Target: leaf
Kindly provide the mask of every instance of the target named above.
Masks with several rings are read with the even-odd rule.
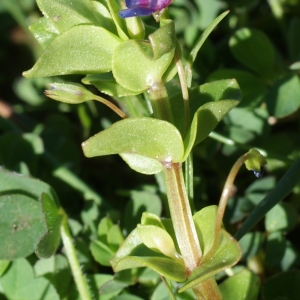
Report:
[[[297,211],[291,204],[284,202],[282,202],[273,207],[266,215],[265,222],[265,227],[268,232],[281,231],[285,233],[289,232],[296,225],[298,216]]]
[[[235,79],[230,79],[220,80],[203,84],[197,87],[195,87],[189,90],[190,106],[190,114],[194,115],[201,106],[202,105],[213,101],[226,100],[230,99],[235,100],[241,100],[242,97],[240,88]],[[177,94],[170,98],[170,102],[175,125],[180,131],[183,136],[184,132],[185,121],[183,112],[184,108],[182,98],[182,94],[181,92]]]
[[[104,242],[107,241],[107,235],[110,229],[112,228],[113,224],[113,223],[109,217],[105,217],[103,218],[102,218],[98,226],[98,236],[100,240]]]
[[[141,224],[144,225],[151,225],[165,229],[164,225],[161,219],[156,215],[152,213],[148,212],[144,212],[141,219]]]
[[[111,72],[110,73],[100,74],[90,74],[83,78],[82,81],[85,84],[91,84],[95,86],[101,92],[111,96],[122,97],[132,95],[136,95],[140,93],[138,92],[134,92],[127,89],[126,89],[116,82],[116,81]]]
[[[0,169],[0,190],[3,195],[0,199],[7,208],[2,210],[3,217],[2,217],[4,229],[0,231],[4,235],[6,243],[6,248],[2,246],[3,252],[2,256],[7,256],[7,259],[12,259],[29,255],[35,250],[42,255],[51,252],[50,256],[54,252],[59,242],[59,220],[58,211],[59,203],[54,191],[50,186],[43,182],[14,173],[11,173]],[[46,238],[50,240],[44,244],[44,248],[40,248],[42,240],[46,241]],[[37,201],[41,200],[41,204]]]
[[[115,295],[119,293],[129,285],[125,283],[116,280],[115,281],[113,277],[112,279],[104,283],[101,287],[99,291],[100,296],[101,294],[100,299],[102,300],[103,295],[111,295],[113,290]],[[115,300],[115,297],[114,298]]]
[[[299,281],[300,283],[300,273],[298,270],[294,270],[276,275],[266,280],[262,288],[262,294],[265,300],[282,299],[300,299]]]
[[[163,165],[158,161],[154,159],[146,157],[141,155],[135,154],[125,153],[120,154],[120,155],[125,162],[129,165],[129,167],[137,172],[148,175],[156,174],[162,171],[163,169]]]
[[[140,93],[152,87],[154,87],[157,82],[161,82],[163,76],[172,61],[174,55],[174,51],[170,51],[159,58],[153,61],[153,52],[151,44],[147,42],[134,40],[128,40],[119,45],[114,52],[112,67],[113,74],[117,82],[123,87],[131,91]]]
[[[83,24],[92,24],[100,26],[104,25],[103,24],[103,17],[96,8],[101,5],[95,1],[83,0],[79,1],[65,0],[53,0],[50,2],[46,0],[37,0],[38,7],[47,19],[54,24],[54,25],[61,33],[67,30],[76,25]]]
[[[60,254],[51,257],[47,259],[42,259],[37,261],[34,266],[34,271],[37,277],[43,276],[47,278],[55,288],[59,295],[61,300],[68,295],[72,281],[72,276],[67,258]]]
[[[59,300],[60,298],[52,284],[47,279],[43,277],[35,278],[33,270],[31,266],[27,260],[23,259],[18,259],[13,262],[8,270],[0,279],[0,283],[6,297],[11,300],[27,299],[34,300],[38,300],[42,299],[47,300]]]
[[[183,161],[187,158],[193,147],[205,139],[209,134],[217,125],[223,118],[227,113],[237,105],[238,105],[239,101],[233,100],[223,100],[215,102],[209,102],[201,106],[197,111],[194,116],[190,129],[187,134],[185,138],[184,143],[185,151]]]
[[[58,207],[59,203],[57,196],[52,187],[45,183],[37,179],[32,178],[24,176],[23,175],[7,171],[0,167],[0,190],[3,195],[13,193],[11,194],[19,193],[23,195],[26,195],[36,200],[39,200],[42,194],[45,193],[49,195],[55,202]]]
[[[179,293],[213,276],[223,270],[236,264],[239,260],[241,256],[241,250],[236,240],[228,233],[222,229],[218,247],[216,251],[212,253],[212,247],[215,240],[215,225],[217,210],[217,206],[209,206],[202,209],[193,216],[196,229],[203,255],[199,265],[191,274],[179,291]]]
[[[162,204],[160,199],[157,194],[147,191],[134,191],[134,190],[130,192],[130,199],[127,204],[125,208],[124,216],[125,220],[124,219],[126,229],[129,231],[133,230],[136,226],[136,224],[140,222],[141,218],[143,223],[143,217],[146,212],[151,213],[156,215],[160,215],[162,210]]]
[[[266,213],[270,210],[280,201],[286,197],[299,182],[300,174],[300,161],[298,158],[292,166],[285,174],[277,184],[273,190],[259,203],[244,222],[235,235],[235,237],[238,241],[240,239],[248,232],[264,217]]]
[[[265,97],[265,99],[270,114],[274,116],[279,118],[284,117],[293,113],[299,108],[300,104],[300,83],[299,78],[295,73],[294,75],[290,74],[290,75],[284,77],[275,83],[268,92]]]
[[[229,78],[231,79],[226,79],[218,80],[206,83],[199,86],[191,89],[190,92],[191,110],[192,114],[196,113],[200,106],[209,102],[214,102],[222,100],[242,100],[242,93],[239,85],[236,79]]]
[[[161,254],[155,252],[149,249],[143,245],[140,239],[136,229],[134,229],[126,239],[111,261],[112,266],[115,272],[118,272],[122,270],[135,268],[142,267],[147,267],[172,280],[179,281],[179,282],[184,281],[186,277],[186,273],[184,265],[180,264],[177,262]]]
[[[121,244],[124,240],[124,238],[119,225],[116,224],[112,226],[108,232],[107,236],[107,240],[108,244],[113,251],[116,252]]]
[[[245,71],[238,70],[232,69],[221,69],[216,71],[209,75],[207,81],[211,81],[224,79],[228,79],[235,78],[239,85],[242,93],[242,100],[239,107],[256,107],[261,104],[267,91],[267,87],[263,80],[249,72]]]
[[[193,214],[193,218],[197,232],[201,249],[203,254],[203,260],[210,251],[215,239],[215,224],[216,220],[217,206],[213,205],[204,208],[199,211],[194,215]]]
[[[44,51],[34,66],[29,70],[23,73],[24,76],[28,78],[53,76],[57,75],[74,74],[99,73],[107,72],[111,70],[112,55],[115,49],[120,43],[120,39],[105,29],[91,25],[81,25],[70,28],[69,30],[58,36],[52,42]]]
[[[247,259],[252,257],[258,254],[262,247],[265,239],[263,233],[259,232],[250,232],[245,235],[239,242],[240,245],[242,250],[242,259],[246,260]]]
[[[0,277],[4,274],[10,264],[10,261],[6,260],[0,260]]]
[[[0,259],[7,260],[11,260],[22,257],[25,257],[34,252],[36,243],[46,230],[39,202],[31,197],[29,197],[25,194],[14,194],[12,193],[8,195],[4,195],[0,197],[0,204],[1,208],[0,213],[0,238],[2,242],[2,246],[0,248]]]
[[[300,28],[300,22],[299,18],[293,17],[290,21],[288,30],[287,35],[287,42],[289,53],[289,59],[293,62],[299,60],[300,60],[300,43],[298,38],[297,38]]]
[[[246,28],[242,28],[235,32],[231,38],[229,42],[230,49],[234,57],[243,64],[258,74],[264,76],[268,76],[273,69],[275,60],[275,51],[273,46],[268,37],[262,31],[255,29]]]
[[[82,145],[85,156],[90,157],[114,154],[121,154],[123,153],[136,154],[157,160],[163,164],[167,164],[170,162],[179,162],[182,160],[183,152],[183,143],[179,132],[173,125],[165,121],[149,118],[128,118],[115,123],[107,129],[97,134],[86,141]]]
[[[42,47],[44,50],[60,33],[59,31],[49,19],[45,17],[43,17],[38,19],[32,24],[31,24],[29,28],[31,32]]]
[[[192,50],[189,56],[188,61],[186,66],[187,80],[188,87],[191,87],[192,77],[192,70],[193,64],[196,58],[199,51],[206,40],[210,34],[219,23],[229,12],[230,11],[226,11],[220,15],[206,28],[197,41]]]
[[[99,263],[104,266],[110,266],[110,261],[114,255],[115,253],[111,250],[109,246],[102,242],[98,240],[95,240],[91,242],[90,249],[93,256],[95,260]]]
[[[143,244],[147,247],[152,250],[163,254],[173,259],[178,261],[180,263],[184,264],[184,263],[180,255],[176,251],[175,246],[171,237],[166,230],[156,226],[150,225],[143,225],[139,224],[137,227],[137,232]]]
[[[121,18],[120,17],[118,13],[120,12],[121,8],[118,2],[113,0],[106,0],[106,2],[110,11],[112,18],[117,29],[118,34],[121,39],[125,41],[126,40],[128,40],[128,36],[127,31],[125,20]]]
[[[205,257],[205,261],[201,261],[199,266],[193,271],[187,280],[184,284],[180,289],[179,292],[181,292],[189,288],[194,286],[203,281],[212,277],[221,271],[226,269],[236,264],[240,260],[241,254],[241,250],[236,240],[229,234],[224,230],[221,231],[220,243],[216,252],[211,254],[210,258]]]
[[[280,271],[280,265],[287,249],[287,241],[283,233],[279,231],[275,231],[270,233],[267,237],[265,245],[265,259],[264,259],[266,267],[271,268],[279,269]]]
[[[46,225],[47,231],[41,238],[38,242],[37,246],[35,251],[38,257],[43,258],[48,258],[55,253],[59,245],[60,241],[60,228],[63,216],[59,212],[58,208],[50,197],[45,193],[43,193],[41,199],[41,203],[44,217]]]
[[[257,300],[260,290],[260,277],[248,270],[245,269],[240,272],[234,275],[227,279],[219,285],[219,287],[224,298],[224,300],[240,299],[253,300]]]
[[[165,54],[175,49],[176,40],[174,23],[172,20],[168,20],[168,22],[158,29],[153,33],[149,35],[149,40],[152,46],[153,52],[153,60],[156,60]]]

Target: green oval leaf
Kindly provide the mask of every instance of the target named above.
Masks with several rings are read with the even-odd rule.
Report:
[[[112,68],[114,77],[119,84],[125,88],[134,92],[142,92],[155,85],[156,82],[160,82],[164,74],[168,68],[174,56],[174,51],[171,51],[161,56],[159,59],[153,60],[153,52],[151,44],[147,42],[134,40],[128,40],[119,45],[114,52]]]
[[[208,254],[212,247],[215,239],[215,224],[216,220],[217,206],[213,205],[212,206],[208,206],[202,209],[196,213],[193,217],[193,218],[197,232],[201,248],[203,254],[203,258]]]
[[[37,0],[38,7],[43,13],[48,20],[53,23],[56,28],[62,33],[70,28],[80,24],[94,24],[100,26],[102,26],[104,18],[99,14],[99,8],[97,11],[97,7],[101,5],[95,1],[83,0],[79,1],[65,0],[50,0],[52,1],[44,0]]]
[[[265,223],[266,230],[270,232],[278,231],[282,231],[285,233],[289,232],[292,228],[296,225],[298,216],[297,211],[291,204],[284,202],[278,204],[274,207],[266,214]]]
[[[120,18],[119,13],[121,9],[121,7],[118,1],[112,0],[108,0],[104,1],[106,2],[110,11],[110,13],[116,27],[119,37],[123,40],[128,40],[128,36],[127,32],[126,23],[124,19]]]
[[[166,230],[163,229],[159,227],[151,225],[138,225],[137,228],[137,232],[141,240],[145,246],[154,251],[157,252],[161,253],[175,260],[176,260],[184,265],[183,259],[180,256],[176,251],[175,246],[171,237]]]
[[[211,251],[215,238],[215,223],[217,210],[217,206],[208,206],[196,213],[193,217],[202,251],[203,251],[203,256],[199,266],[193,271],[188,279],[179,291],[179,293],[213,276],[223,270],[237,263],[241,256],[241,250],[237,241],[228,233],[222,228],[220,240],[217,250],[214,252]]]
[[[71,28],[62,34],[56,37],[53,41],[44,51],[34,66],[29,70],[23,73],[24,76],[28,78],[37,77],[43,77],[68,74],[104,73],[111,70],[112,55],[115,49],[120,43],[120,39],[105,29],[91,25],[80,25]]]
[[[300,104],[300,84],[299,77],[295,74],[289,75],[282,78],[276,82],[274,86],[270,89],[266,95],[265,99],[270,114],[276,117],[283,117],[288,115],[294,112],[299,108]]]
[[[163,164],[167,164],[171,162],[178,162],[182,161],[183,151],[183,143],[179,132],[173,125],[165,121],[149,118],[129,118],[117,122],[107,129],[97,134],[86,141],[82,145],[85,156],[90,157],[114,154],[121,154],[123,153],[136,154],[157,160]]]
[[[124,224],[128,232],[132,231],[140,221],[144,212],[149,212],[156,215],[160,215],[162,211],[162,203],[161,199],[155,192],[151,191],[144,190],[140,191],[136,190],[131,190],[129,196],[130,194],[130,199],[127,203],[124,213]]]
[[[59,207],[59,202],[57,196],[52,187],[45,183],[37,179],[32,178],[24,176],[23,175],[7,171],[0,167],[0,191],[4,194],[15,194],[16,190],[20,194],[29,196],[38,201],[41,197],[42,193],[48,194],[55,202],[57,207]]]
[[[120,97],[139,94],[138,92],[134,92],[127,89],[126,89],[117,83],[111,72],[107,73],[101,74],[90,74],[83,78],[82,81],[85,84],[91,84],[95,86],[99,91],[108,95],[113,96]]]
[[[192,287],[201,282],[234,265],[240,260],[241,254],[241,250],[239,245],[237,241],[228,233],[224,230],[221,231],[220,243],[218,248],[211,258],[207,258],[204,262],[201,261],[199,266],[192,272],[188,279],[178,292],[181,292]]]
[[[167,257],[162,254],[155,252],[147,248],[141,241],[136,229],[134,229],[126,239],[119,249],[116,254],[111,261],[111,264],[115,272],[118,272],[127,269],[142,267],[148,267],[169,279],[174,280],[180,282],[184,281],[186,277],[186,273],[184,265],[177,262]]]
[[[272,70],[274,65],[275,57],[275,51],[273,46],[269,39],[261,30],[247,28],[243,28],[235,32],[235,33],[231,38],[229,42],[230,49],[234,57],[239,61],[250,69],[257,73],[261,75],[268,75]]]
[[[189,90],[190,106],[190,112],[193,116],[202,105],[208,102],[231,99],[232,100],[241,100],[242,96],[240,88],[236,80],[231,77],[230,79],[220,80],[215,81],[203,84],[199,86],[193,88]],[[176,126],[183,135],[184,132],[184,126],[185,122],[183,113],[184,109],[182,98],[182,93],[179,93],[170,98],[173,117]]]
[[[47,300],[59,300],[60,298],[56,290],[49,280],[44,277],[35,277],[34,271],[32,267],[28,261],[24,259],[15,260],[5,274],[0,278],[0,282],[2,289],[2,291],[8,299],[23,299],[38,300],[42,299]]]
[[[125,162],[129,165],[129,167],[137,172],[148,175],[156,174],[162,171],[163,169],[163,165],[158,161],[154,159],[150,158],[140,155],[136,154],[122,153],[120,155]]]
[[[98,240],[93,240],[90,246],[90,248],[91,252],[95,260],[99,263],[104,266],[110,266],[110,261],[114,254],[114,252],[104,243]]]
[[[62,215],[59,212],[58,208],[52,199],[44,192],[41,197],[41,202],[45,223],[46,223],[47,231],[40,239],[37,244],[35,251],[38,257],[43,258],[48,258],[55,253],[58,246],[60,242],[60,227],[62,219]]]
[[[203,105],[199,108],[195,114],[190,128],[184,141],[185,151],[183,162],[187,158],[189,154],[193,147],[205,139],[209,134],[217,125],[223,118],[227,113],[237,105],[238,105],[239,101],[233,100],[223,100],[215,102],[209,102]]]
[[[240,272],[232,276],[220,284],[220,289],[223,296],[224,300],[241,299],[253,300],[257,300],[260,290],[260,277],[252,273],[251,271],[245,269]]]
[[[47,47],[60,33],[58,30],[54,25],[48,18],[44,17],[37,19],[29,28],[31,32],[42,47],[43,49]]]
[[[0,237],[1,241],[0,254],[0,259],[5,260],[11,260],[22,257],[25,257],[34,252],[36,244],[41,236],[45,233],[46,229],[43,217],[41,210],[40,203],[34,199],[23,194],[13,194],[9,195],[0,196],[0,204],[1,208],[0,213]]]
[[[238,107],[256,107],[261,104],[265,95],[267,91],[267,86],[265,82],[257,76],[256,76],[249,72],[233,69],[221,69],[209,75],[208,81],[219,80],[229,78],[227,79],[235,78],[239,85],[242,92],[243,99]]]
[[[163,55],[175,49],[176,39],[174,22],[171,20],[165,20],[166,24],[158,29],[153,33],[149,35],[149,39],[151,43],[153,50],[153,59],[155,60],[159,58]]]
[[[262,294],[265,300],[281,299],[300,299],[300,291],[299,287],[300,277],[300,272],[297,270],[287,272],[278,274],[266,280],[264,284],[262,290]]]
[[[210,34],[219,23],[229,12],[230,11],[225,11],[214,20],[212,22],[204,31],[198,39],[195,44],[189,56],[188,61],[186,66],[187,80],[188,87],[192,86],[191,85],[192,79],[192,70],[193,64],[196,59],[198,53],[204,43]]]

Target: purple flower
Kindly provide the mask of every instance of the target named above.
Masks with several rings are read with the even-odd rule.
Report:
[[[169,5],[172,1],[173,0],[125,0],[127,9],[123,10],[121,10],[119,14],[122,18],[126,18],[136,16],[147,16],[153,14],[154,12],[159,11],[163,9]]]

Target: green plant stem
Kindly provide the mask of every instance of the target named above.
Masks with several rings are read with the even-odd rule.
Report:
[[[190,113],[189,94],[185,70],[183,66],[182,61],[179,55],[179,51],[180,50],[176,49],[174,58],[176,63],[177,69],[178,74],[180,82],[184,107],[185,120],[184,135],[185,136],[188,131],[190,127],[191,120]],[[185,179],[187,190],[188,197],[192,211],[194,211],[194,206],[193,199],[194,201],[193,182],[193,166],[192,151],[185,162]]]
[[[126,114],[120,109],[115,105],[109,101],[99,96],[95,97],[95,100],[100,102],[105,105],[111,109],[122,118],[124,119],[127,118]]]
[[[163,83],[161,82],[156,82],[149,88],[148,92],[152,107],[154,116],[155,118],[167,121],[171,123],[173,123],[173,117],[171,108],[167,91]]]
[[[170,163],[165,166],[165,174],[166,184],[170,213],[176,237],[182,257],[183,257],[188,274],[198,266],[202,256],[201,250],[190,207],[183,178],[182,167],[180,163]]]
[[[238,158],[238,159],[233,166],[230,171],[224,186],[218,207],[216,220],[215,229],[215,236],[214,243],[210,251],[213,253],[216,251],[219,245],[219,241],[221,233],[223,217],[224,215],[228,199],[232,190],[233,184],[237,174],[239,170],[244,163],[247,159],[248,157],[248,153],[247,153]]]
[[[210,278],[206,280],[202,282],[201,282],[194,287],[193,286],[193,291],[195,295],[197,300],[222,300],[223,298],[218,286],[214,278]]]
[[[190,126],[190,114],[189,97],[188,88],[187,84],[185,71],[180,57],[177,49],[176,48],[174,57],[180,82],[183,100],[184,106],[185,124],[185,128],[184,135],[186,134]]]
[[[238,143],[231,139],[223,136],[220,134],[216,132],[212,131],[209,135],[209,137],[219,142],[227,145],[236,147],[243,150],[247,151],[252,147],[246,144],[242,144]],[[291,156],[286,156],[276,153],[272,151],[267,151],[261,148],[255,147],[255,149],[259,151],[263,156],[270,157],[277,160],[282,161],[288,165],[292,163],[295,159]]]
[[[84,300],[92,300],[92,297],[89,290],[86,279],[85,279],[81,270],[78,258],[76,254],[76,252],[67,222],[68,218],[65,212],[63,210],[63,218],[62,223],[60,229],[62,239],[64,246],[65,252],[68,259],[77,288],[81,299]]]
[[[184,164],[184,170],[185,180],[187,192],[188,197],[190,205],[192,212],[196,211],[195,210],[194,205],[194,188],[193,179],[194,181],[193,174],[193,158],[192,151],[187,158],[187,159]]]

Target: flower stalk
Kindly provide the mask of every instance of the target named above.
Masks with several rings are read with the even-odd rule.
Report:
[[[80,265],[76,252],[76,251],[72,238],[68,225],[68,221],[67,223],[68,218],[65,212],[64,211],[62,212],[63,216],[63,217],[60,229],[62,239],[64,246],[65,252],[69,262],[75,282],[76,285],[80,296],[80,299],[85,300],[92,300],[92,298],[86,279],[83,274]]]

